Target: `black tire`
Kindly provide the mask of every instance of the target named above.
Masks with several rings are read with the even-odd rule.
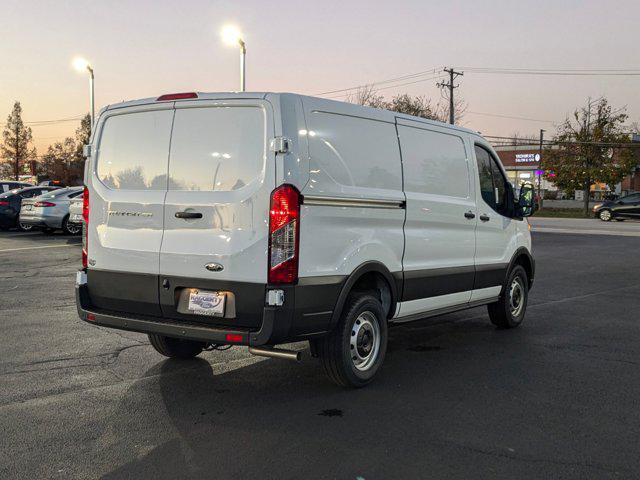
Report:
[[[187,359],[195,357],[201,353],[206,346],[207,343],[170,337],[154,334],[147,334],[151,344],[158,353],[170,358]]]
[[[525,269],[520,265],[515,265],[509,273],[499,301],[488,305],[488,311],[491,322],[499,328],[505,329],[518,327],[524,319],[526,311],[528,299],[528,279]],[[512,295],[517,302],[518,308],[514,308],[511,301]],[[519,286],[514,286],[516,281]]]
[[[69,216],[66,216],[63,220],[62,225],[62,229],[65,234],[70,235],[79,235],[82,231],[82,227],[75,224],[69,224]]]
[[[608,209],[601,209],[598,214],[598,218],[603,221],[608,222],[612,220],[613,218],[613,213]]]
[[[318,354],[326,374],[335,383],[341,386],[360,388],[371,382],[384,360],[387,346],[387,322],[380,301],[371,294],[351,295],[345,305],[339,323],[330,334],[318,341]],[[354,361],[354,355],[366,354],[362,357]],[[352,346],[352,337],[356,344]],[[360,366],[355,366],[358,361]],[[354,348],[357,353],[353,354]]]

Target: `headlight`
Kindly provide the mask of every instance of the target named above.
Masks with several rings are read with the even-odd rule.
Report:
[[[602,208],[602,204],[598,204],[594,205],[594,206],[592,210],[595,211],[599,209],[601,206]]]

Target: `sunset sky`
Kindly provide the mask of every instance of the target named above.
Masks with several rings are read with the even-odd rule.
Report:
[[[490,0],[464,1],[399,0],[389,1],[197,1],[64,1],[1,0],[3,33],[0,44],[0,124],[5,122],[15,100],[22,101],[25,122],[75,118],[88,111],[88,80],[71,68],[71,59],[78,54],[87,57],[95,68],[97,106],[170,92],[236,90],[238,83],[238,51],[221,43],[218,32],[225,23],[235,23],[242,29],[247,46],[247,91],[289,91],[312,95],[449,66],[465,71],[465,67],[494,67],[552,69],[640,69],[637,0],[608,1],[510,1]],[[554,125],[589,97],[605,96],[616,106],[627,105],[630,121],[640,121],[640,76],[541,76],[484,74],[467,71],[456,91],[469,105],[462,124],[488,135],[536,134],[541,127],[552,133]],[[80,122],[75,120],[33,127],[35,145],[42,154],[48,145],[74,132]],[[440,100],[435,78],[379,91],[389,97],[404,92]],[[539,121],[497,117],[485,114],[520,117]]]

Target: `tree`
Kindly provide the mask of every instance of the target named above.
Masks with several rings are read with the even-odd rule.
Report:
[[[68,137],[62,142],[57,142],[49,147],[46,153],[39,163],[39,174],[52,179],[61,180],[68,184],[72,184],[77,181],[79,168],[78,169],[77,147],[75,142],[72,138]]]
[[[3,143],[0,147],[0,151],[6,162],[11,164],[12,168],[3,167],[4,173],[10,170],[17,181],[22,169],[26,166],[30,157],[35,158],[35,149],[28,149],[32,139],[32,132],[30,127],[24,125],[22,118],[22,108],[19,101],[15,101],[12,113],[8,116],[3,135]]]
[[[348,102],[371,107],[385,109],[406,114],[444,122],[448,122],[448,104],[440,103],[433,105],[430,99],[425,96],[412,96],[408,94],[400,94],[395,96],[388,102],[383,95],[378,94],[372,85],[368,85],[359,88],[355,93],[346,97]],[[461,119],[467,106],[462,99],[457,99],[455,103],[455,111],[456,117]]]
[[[82,118],[80,126],[76,130],[75,135],[75,139],[77,143],[77,155],[79,159],[83,159],[83,146],[89,143],[91,134],[91,114],[87,114]]]
[[[589,100],[586,105],[578,109],[559,126],[553,142],[557,147],[546,149],[543,155],[545,176],[563,190],[582,190],[584,194],[584,215],[589,216],[589,195],[591,186],[597,183],[605,183],[610,186],[617,184],[634,169],[635,163],[628,130],[624,125],[627,119],[626,108],[613,110],[605,98],[594,101]]]

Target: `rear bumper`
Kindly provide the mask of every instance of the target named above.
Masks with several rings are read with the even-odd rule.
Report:
[[[329,322],[342,282],[325,285],[300,285],[285,287],[285,306],[273,307],[264,305],[264,288],[260,294],[259,306],[252,308],[250,318],[259,319],[253,327],[241,326],[247,311],[233,322],[239,325],[208,325],[202,322],[202,317],[180,315],[176,317],[166,317],[139,313],[142,309],[137,312],[125,304],[126,309],[112,310],[110,308],[121,308],[121,304],[114,302],[105,305],[103,298],[97,297],[98,307],[92,300],[87,275],[84,271],[79,271],[75,288],[77,310],[80,318],[90,324],[143,333],[153,333],[178,338],[221,344],[233,344],[253,346],[272,345],[303,340],[325,334],[329,327]],[[110,282],[112,289],[118,288],[114,282]],[[243,310],[238,306],[238,314]]]
[[[221,344],[255,345],[255,346],[268,344],[274,331],[275,308],[264,308],[263,321],[261,328],[255,332],[248,329],[225,329],[161,319],[134,314],[125,314],[121,312],[109,312],[94,308],[90,304],[87,285],[77,283],[75,288],[77,309],[80,318],[90,324],[143,333],[152,333],[172,337]],[[240,340],[229,341],[228,335]]]
[[[19,220],[22,223],[31,225],[36,226],[52,228],[61,228],[61,218],[57,217],[42,215],[34,215],[30,216],[24,215],[20,215]]]

